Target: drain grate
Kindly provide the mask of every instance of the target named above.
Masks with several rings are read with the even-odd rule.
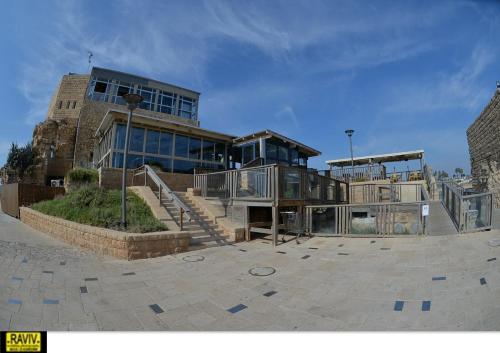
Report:
[[[496,259],[496,257],[491,258],[487,259],[487,262],[495,261]]]
[[[439,276],[435,277],[432,277],[432,281],[439,281],[446,280],[446,276]]]
[[[480,283],[481,285],[485,285],[487,283],[485,278],[483,277],[484,278],[480,278]]]
[[[183,260],[187,262],[199,262],[204,260],[205,258],[204,256],[198,255],[189,255],[184,257],[183,256]]]
[[[304,259],[306,259],[310,257],[310,255],[305,255],[301,258]]]
[[[274,291],[270,291],[263,294],[263,296],[269,297],[277,293],[277,292],[273,290]]]
[[[250,274],[254,276],[268,276],[273,274],[277,271],[272,267],[254,267],[248,271],[249,273]]]

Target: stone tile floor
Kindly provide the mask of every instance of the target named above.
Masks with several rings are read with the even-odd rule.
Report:
[[[129,262],[102,257],[69,246],[31,229],[18,221],[0,213],[0,329],[91,330],[249,330],[500,330],[500,259],[500,247],[490,247],[487,240],[500,237],[500,230],[473,234],[422,238],[382,239],[314,238],[299,245],[291,242],[274,249],[268,244],[258,241],[145,260]],[[277,271],[269,276],[252,276],[248,271],[256,267],[272,267]]]

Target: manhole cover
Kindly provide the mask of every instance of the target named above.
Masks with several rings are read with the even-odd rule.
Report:
[[[254,276],[268,276],[273,274],[277,271],[274,268],[270,267],[256,267],[249,270],[249,274],[253,275]]]
[[[187,262],[197,262],[202,261],[206,258],[205,257],[198,255],[191,255],[183,257],[183,260]]]

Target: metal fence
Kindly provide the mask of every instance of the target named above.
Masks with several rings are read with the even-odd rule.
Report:
[[[400,237],[407,236],[422,235],[426,233],[426,218],[422,214],[422,206],[426,202],[415,202],[413,203],[377,203],[358,205],[320,205],[306,206],[306,223],[308,232],[313,235],[326,236],[343,236],[354,237],[358,236],[379,237]]]
[[[458,231],[462,233],[491,229],[492,223],[492,217],[493,197],[492,193],[471,194],[467,192],[460,186],[452,182],[442,182],[440,186],[440,195],[441,201],[450,216]]]

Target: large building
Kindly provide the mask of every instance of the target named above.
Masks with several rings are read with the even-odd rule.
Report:
[[[476,187],[480,191],[488,190],[494,192],[496,207],[500,207],[500,84],[497,84],[497,88],[494,95],[488,104],[477,118],[467,130],[467,135],[471,166],[471,171]]]
[[[35,127],[33,142],[39,153],[41,162],[36,168],[35,177],[37,183],[48,184],[53,180],[62,179],[73,167],[121,168],[123,164],[123,154],[127,108],[122,96],[127,93],[139,93],[144,99],[135,111],[130,138],[130,150],[126,165],[131,169],[147,164],[157,164],[164,172],[193,174],[194,169],[223,170],[240,165],[277,163],[307,167],[307,158],[321,154],[316,150],[268,130],[242,137],[238,137],[201,128],[198,111],[200,93],[184,88],[130,74],[94,67],[89,75],[69,74],[63,77],[51,100],[46,120]]]

